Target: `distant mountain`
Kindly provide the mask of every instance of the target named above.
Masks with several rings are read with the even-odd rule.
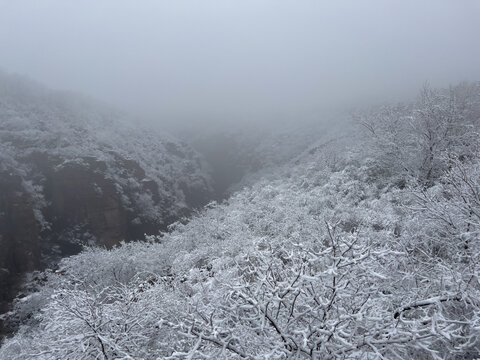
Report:
[[[195,208],[204,204],[213,197],[210,176],[201,156],[184,143],[157,131],[143,128],[132,119],[116,110],[80,95],[49,90],[26,79],[0,73],[0,249],[0,311],[4,310],[23,274],[50,265],[62,257],[77,253],[86,245],[98,245],[110,248],[122,241],[143,238],[144,233],[156,233]]]

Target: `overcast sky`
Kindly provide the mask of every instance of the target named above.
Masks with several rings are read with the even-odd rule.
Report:
[[[319,112],[325,108],[388,100],[416,93],[425,81],[439,86],[463,80],[480,80],[480,1],[474,0],[401,0],[366,1],[272,0],[172,0],[168,1],[130,0],[70,0],[0,0],[0,68],[7,72],[24,74],[53,88],[81,91],[144,116],[158,119],[197,122],[209,119],[228,120],[291,118]]]

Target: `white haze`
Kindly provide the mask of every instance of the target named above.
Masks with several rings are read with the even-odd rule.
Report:
[[[426,80],[434,86],[443,86],[465,80],[480,80],[480,2],[471,0],[453,1],[358,1],[268,0],[137,1],[107,0],[100,1],[34,0],[28,1],[0,1],[0,67],[5,71],[25,75],[54,88],[79,91],[93,96],[163,125],[177,123],[184,127],[231,122],[285,120],[317,116],[327,110],[413,97]]]

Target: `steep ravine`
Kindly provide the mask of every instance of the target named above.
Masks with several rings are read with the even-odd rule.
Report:
[[[38,151],[32,151],[22,159],[22,167],[29,170],[23,176],[15,175],[16,169],[0,173],[0,245],[4,250],[0,256],[0,287],[2,291],[0,302],[0,314],[8,312],[13,299],[25,296],[27,292],[23,287],[25,276],[33,271],[53,268],[62,258],[79,253],[86,246],[114,247],[122,242],[143,239],[145,234],[156,234],[167,229],[168,225],[189,215],[192,210],[200,208],[212,200],[220,201],[228,197],[228,189],[237,184],[247,175],[257,170],[258,159],[254,161],[255,151],[241,155],[243,142],[223,134],[211,136],[209,146],[202,144],[193,144],[203,162],[202,166],[211,176],[208,184],[192,175],[190,184],[188,171],[196,172],[187,166],[185,177],[175,179],[184,204],[180,211],[172,211],[174,199],[165,195],[165,191],[158,182],[149,177],[137,161],[125,158],[115,152],[113,164],[93,156],[84,156],[69,160],[61,155]],[[169,143],[165,146],[167,155],[176,157],[177,161],[188,160],[189,146]],[[4,320],[0,316],[0,337],[14,332],[17,324],[6,316]],[[149,212],[159,215],[158,211],[141,209],[142,205],[160,208],[160,216],[148,216]],[[146,194],[152,204],[144,204],[136,198]],[[116,169],[117,177],[111,177],[112,167]],[[134,183],[136,186],[125,186],[126,182]],[[38,191],[32,193],[32,187]]]
[[[280,129],[273,133],[255,131],[207,133],[201,136],[186,138],[182,141],[153,129],[143,128],[116,111],[76,95],[54,92],[25,80],[0,74],[0,249],[0,334],[12,333],[12,323],[6,315],[13,299],[24,296],[23,286],[26,275],[34,271],[54,267],[62,258],[79,253],[86,246],[114,247],[125,241],[142,240],[145,234],[154,234],[167,229],[168,225],[187,216],[193,211],[213,200],[220,201],[228,197],[233,186],[240,184],[247,177],[286,162],[307,147],[309,141],[292,141],[299,137],[308,138],[296,129]]]

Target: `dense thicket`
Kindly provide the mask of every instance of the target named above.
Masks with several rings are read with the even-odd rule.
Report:
[[[396,359],[476,359],[480,350],[480,284],[479,280],[480,192],[480,158],[479,154],[480,84],[462,84],[447,90],[424,89],[416,103],[378,108],[358,115],[358,132],[346,139],[315,144],[303,155],[276,172],[276,179],[261,181],[235,194],[223,204],[212,204],[186,225],[176,224],[166,233],[142,243],[128,244],[110,251],[93,248],[63,261],[58,271],[46,273],[46,283],[16,306],[16,315],[27,319],[17,335],[3,343],[0,357],[16,359],[96,358],[235,359],[286,359],[381,358]]]

